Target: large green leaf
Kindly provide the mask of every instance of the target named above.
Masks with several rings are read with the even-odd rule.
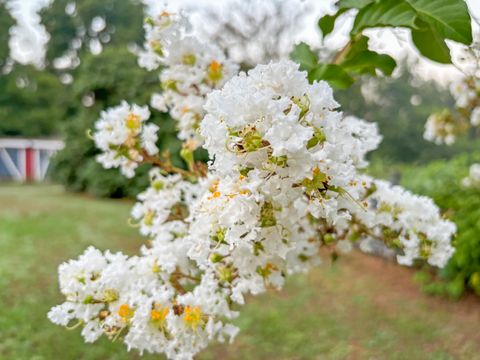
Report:
[[[366,28],[379,27],[403,27],[416,28],[415,21],[417,14],[410,4],[403,0],[383,0],[369,4],[360,10],[355,19],[351,34],[353,35],[357,34]]]
[[[406,0],[415,10],[420,18],[431,25],[443,38],[450,39],[467,45],[471,44],[472,40],[471,20],[466,3],[462,0]]]
[[[354,83],[354,79],[344,70],[340,66],[332,64],[321,64],[311,71],[310,70],[308,78],[311,83],[315,80],[324,80],[328,82],[333,87],[337,89],[345,89],[349,87]]]
[[[442,36],[437,32],[435,28],[423,22],[419,22],[422,26],[418,29],[412,29],[412,38],[413,42],[421,54],[426,57],[437,62],[446,64],[451,63],[451,58],[449,49],[445,42]]]
[[[306,43],[302,42],[297,45],[291,53],[290,56],[292,60],[300,64],[301,70],[309,71],[317,67],[318,63],[318,56],[311,49]]]

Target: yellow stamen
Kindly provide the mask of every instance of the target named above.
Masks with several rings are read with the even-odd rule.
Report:
[[[127,118],[126,123],[127,127],[132,130],[134,130],[138,129],[141,125],[141,123],[140,116],[137,115],[133,113],[130,113]]]
[[[128,321],[134,314],[134,310],[127,304],[121,304],[119,310],[118,309],[118,314],[124,321]]]
[[[183,318],[184,322],[194,330],[199,326],[201,326],[205,323],[202,317],[202,313],[200,307],[196,306],[195,307],[187,306],[186,305],[184,312],[184,316]]]
[[[152,272],[155,273],[159,273],[161,270],[160,266],[156,263],[158,262],[155,262],[152,267]]]
[[[221,69],[223,65],[215,60],[210,63],[209,68],[211,72],[217,72]]]
[[[222,75],[223,65],[215,60],[211,62],[209,66],[208,75],[209,79],[214,82],[217,82],[222,79]]]
[[[143,221],[144,225],[148,226],[152,226],[154,221],[155,213],[153,210],[149,210],[145,213]]]
[[[156,323],[158,325],[163,326],[164,323],[169,312],[169,308],[167,307],[163,307],[157,306],[156,308],[151,310],[151,317],[152,321]]]
[[[215,180],[214,182],[213,180],[211,187],[210,185],[209,191],[213,193],[216,192],[219,184],[219,180]]]

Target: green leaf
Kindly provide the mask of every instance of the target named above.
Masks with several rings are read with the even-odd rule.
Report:
[[[353,58],[349,60],[344,61],[341,65],[343,69],[360,74],[367,74],[376,75],[376,69],[380,70],[384,75],[390,76],[397,65],[395,60],[391,56],[384,54],[380,54],[370,50],[366,50],[359,53]]]
[[[343,69],[347,71],[359,74],[365,74],[367,73],[376,76],[376,68],[389,77],[397,65],[394,59],[388,55],[375,52],[368,49],[368,37],[363,35],[362,35],[352,42],[352,46],[342,62],[340,64]]]
[[[321,64],[311,71],[310,70],[308,78],[311,83],[315,80],[324,80],[328,82],[333,87],[337,89],[345,89],[349,87],[354,83],[354,79],[343,69],[340,66],[332,64]]]
[[[451,58],[449,49],[444,40],[442,36],[431,26],[425,23],[421,22],[423,26],[419,29],[412,29],[412,38],[413,42],[421,54],[426,57],[432,60],[440,63],[447,64],[451,63]]]
[[[359,53],[365,50],[368,50],[368,42],[369,38],[362,34],[358,34],[351,42],[351,46],[348,52],[345,57],[345,59],[350,59],[354,57]]]
[[[339,9],[351,9],[353,8],[360,9],[371,3],[374,0],[340,0],[335,4],[337,5]]]
[[[338,8],[337,13],[330,15],[326,15],[319,19],[318,24],[324,38],[333,31],[336,19],[341,15],[347,11],[351,9],[360,9],[371,3],[371,2],[375,0],[340,0],[335,4]]]
[[[335,14],[331,15],[326,15],[319,19],[318,24],[319,27],[323,35],[323,37],[325,37],[333,31],[336,19],[342,14],[348,10],[349,9],[345,8],[343,9],[339,9]]]
[[[468,45],[472,43],[472,37],[471,20],[465,0],[406,0],[415,10],[420,18],[424,21],[428,23],[444,38],[456,41]]]
[[[375,0],[340,0],[335,4],[338,8],[337,13],[330,15],[326,15],[319,19],[318,24],[324,38],[333,31],[336,19],[341,15],[347,11],[351,9],[360,9],[371,3],[371,2]]]
[[[379,27],[403,27],[416,28],[415,21],[417,14],[413,8],[408,3],[403,0],[384,0],[372,3],[361,9],[355,19],[351,34],[353,35],[357,34],[366,28]]]
[[[309,71],[317,67],[318,63],[318,56],[311,50],[310,46],[303,42],[299,43],[291,53],[290,56],[292,60],[300,64],[301,70]]]

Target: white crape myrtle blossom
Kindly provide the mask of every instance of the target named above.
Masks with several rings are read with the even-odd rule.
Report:
[[[442,218],[438,208],[430,198],[413,194],[399,186],[393,186],[385,181],[372,179],[364,176],[362,182],[366,185],[366,191],[362,201],[367,204],[366,211],[356,210],[354,225],[349,230],[352,237],[361,239],[366,242],[361,246],[367,246],[370,239],[381,239],[391,247],[399,249],[402,253],[397,256],[397,260],[400,264],[411,265],[418,259],[426,259],[431,266],[444,267],[455,251],[450,242],[456,231],[456,224]]]
[[[423,136],[425,140],[433,142],[438,145],[445,143],[446,145],[450,145],[454,144],[457,136],[458,130],[458,125],[454,121],[453,117],[447,112],[442,112],[440,113],[434,113],[429,116],[425,125],[425,130]]]
[[[124,101],[118,106],[109,109],[101,112],[101,117],[96,124],[96,131],[93,137],[96,145],[102,152],[96,159],[106,168],[115,168],[119,167],[124,175],[129,178],[133,177],[139,162],[143,160],[145,155],[152,156],[158,153],[158,149],[156,145],[158,138],[157,134],[159,127],[154,124],[145,124],[146,120],[150,117],[150,112],[147,107],[141,107],[135,104],[130,105]]]
[[[382,137],[379,133],[377,124],[366,121],[353,116],[348,116],[341,122],[341,126],[345,127],[351,134],[350,144],[353,148],[351,152],[352,154],[352,159],[357,168],[364,168],[368,166],[368,161],[366,161],[365,157],[367,153],[377,149],[382,140]]]
[[[469,175],[462,180],[462,184],[466,187],[475,188],[479,188],[480,190],[480,164],[472,164],[469,171]]]
[[[450,92],[455,101],[456,112],[452,112],[448,109],[430,115],[425,125],[424,138],[437,144],[443,144],[452,145],[460,135],[466,132],[469,127],[476,127],[480,126],[480,80],[473,76],[468,76],[454,83],[450,87]]]
[[[184,100],[202,109],[206,115],[198,124],[200,141],[211,156],[207,172],[194,172],[166,166],[164,160],[146,161],[156,165],[150,172],[150,187],[140,194],[131,214],[131,221],[148,240],[141,248],[139,256],[106,253],[90,248],[77,260],[69,261],[59,267],[60,287],[67,300],[50,311],[49,318],[55,323],[65,326],[83,326],[82,334],[87,342],[93,342],[103,334],[113,339],[122,339],[129,349],[136,349],[141,352],[164,353],[169,359],[191,359],[212,341],[232,340],[238,331],[231,323],[249,295],[257,295],[269,289],[281,289],[287,275],[307,271],[321,262],[320,247],[331,246],[339,252],[349,252],[354,241],[374,237],[399,250],[398,262],[410,265],[414,259],[424,259],[434,266],[443,266],[453,252],[450,241],[455,225],[440,219],[439,211],[430,200],[415,196],[398,187],[360,175],[357,170],[367,165],[366,154],[377,147],[381,138],[375,125],[353,117],[344,117],[329,85],[322,81],[309,84],[306,72],[299,71],[299,65],[289,60],[260,66],[231,78],[221,89],[205,88],[202,97],[186,96]],[[148,109],[124,104],[103,112],[94,137],[96,144],[103,152],[98,159],[105,167],[119,167],[126,176],[132,175],[135,167],[156,150],[153,134],[157,131],[145,131]],[[166,97],[152,99],[161,109],[169,103]],[[170,75],[172,66],[163,71]],[[186,84],[179,80],[175,87]]]
[[[66,302],[51,309],[48,316],[52,322],[65,326],[73,322],[83,326],[82,334],[86,342],[94,342],[103,334],[114,340],[124,335],[124,341],[129,348],[137,348],[140,352],[165,353],[169,358],[182,359],[190,359],[213,339],[217,338],[222,341],[235,335],[237,331],[232,325],[224,325],[218,318],[237,315],[228,310],[228,305],[222,295],[216,293],[210,282],[215,282],[210,276],[204,276],[201,283],[190,293],[179,295],[167,276],[163,277],[152,263],[152,259],[148,256],[129,258],[121,253],[113,254],[108,252],[104,254],[90,246],[78,260],[73,260],[61,265],[59,271],[61,291],[66,296]]]
[[[471,125],[475,127],[479,127],[480,125],[480,106],[476,106],[478,107],[475,107],[471,114],[470,121]]]
[[[181,37],[181,33],[187,30],[190,26],[188,18],[182,13],[173,13],[165,10],[160,13],[154,18],[148,18],[145,22],[144,26],[145,34],[144,50],[140,52],[138,61],[140,66],[150,70],[156,70],[161,64],[167,50]]]
[[[215,89],[219,88],[238,71],[238,66],[226,58],[222,50],[213,44],[202,43],[196,36],[189,34],[190,25],[188,19],[182,14],[176,14],[165,11],[154,18],[149,18],[145,25],[146,34],[145,49],[139,56],[139,64],[149,70],[157,69],[161,64],[163,68],[160,77],[163,93],[153,94],[151,101],[151,107],[163,112],[169,111],[172,118],[177,120],[178,136],[190,150],[194,150],[203,143],[198,131],[201,119],[206,115],[203,107],[206,95]]]
[[[471,103],[477,97],[477,93],[476,89],[478,86],[477,81],[470,78],[466,79],[462,79],[451,84],[450,88],[450,92],[454,98],[456,103],[456,107],[464,108],[468,107]]]

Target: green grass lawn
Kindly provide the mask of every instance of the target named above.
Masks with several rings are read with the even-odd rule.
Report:
[[[455,303],[423,295],[411,280],[413,271],[361,254],[354,253],[341,258],[334,266],[326,260],[324,266],[307,275],[295,277],[289,280],[283,292],[266,294],[251,300],[236,323],[243,329],[233,345],[214,345],[200,355],[200,359],[466,359],[480,359],[480,303],[477,298],[469,297]],[[46,315],[50,307],[62,301],[57,284],[57,265],[70,258],[77,257],[89,244],[104,249],[121,250],[133,254],[142,242],[142,238],[126,224],[131,205],[129,201],[101,200],[64,193],[60,187],[2,185],[0,192],[0,360],[41,360],[74,359],[103,360],[140,359],[138,353],[128,353],[121,343],[112,343],[104,339],[92,345],[84,344],[78,330],[68,331],[49,322]],[[160,359],[160,356],[144,356],[143,359]]]

